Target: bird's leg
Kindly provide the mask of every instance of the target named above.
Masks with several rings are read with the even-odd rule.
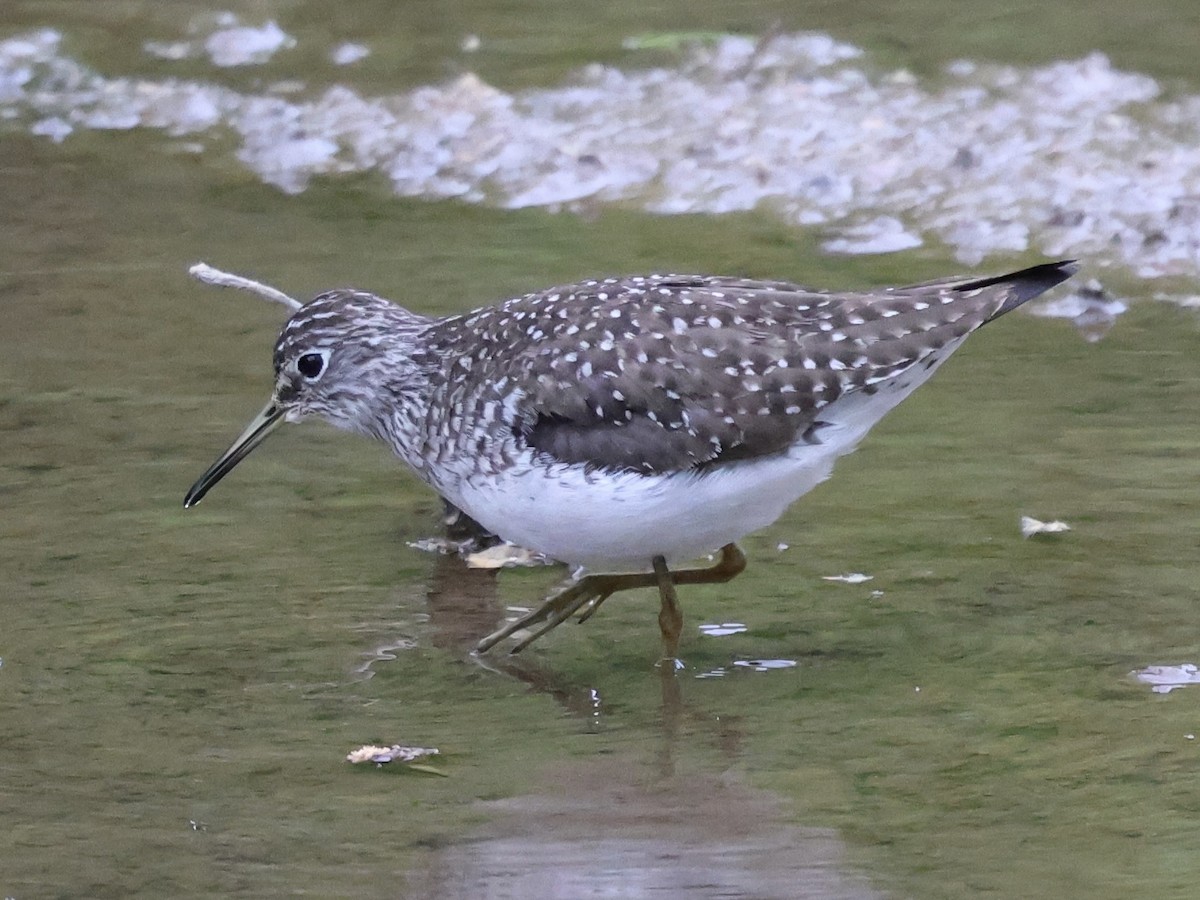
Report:
[[[653,576],[647,573],[631,573],[627,574],[598,574],[586,575],[579,579],[570,579],[550,594],[539,607],[484,638],[476,646],[476,652],[485,652],[501,641],[519,631],[541,623],[546,623],[516,644],[510,652],[516,653],[575,613],[579,609],[590,605],[592,609],[614,592],[631,588],[654,586]]]
[[[663,645],[663,656],[658,664],[672,673],[683,665],[678,658],[678,647],[683,625],[683,616],[676,596],[675,585],[664,557],[660,555],[653,558],[652,564],[660,595],[661,606],[658,618]]]
[[[671,582],[676,585],[685,584],[724,583],[744,571],[747,563],[745,555],[737,545],[732,543],[721,547],[720,559],[710,567],[677,570],[669,573]],[[577,621],[580,625],[593,615],[599,606],[612,592],[597,595],[584,605]],[[647,582],[628,585],[627,587],[661,587],[657,573],[653,573],[645,576]]]
[[[476,651],[482,653],[519,631],[538,625],[537,629],[517,643],[510,652],[517,653],[581,609],[580,621],[584,621],[593,614],[602,602],[615,592],[635,588],[658,587],[662,597],[662,583],[656,571],[647,573],[593,574],[567,581],[548,596],[541,606],[489,635],[477,644]],[[722,546],[720,558],[714,565],[704,568],[686,569],[665,573],[671,585],[717,583],[726,582],[744,570],[747,558],[735,544]],[[664,628],[664,643],[668,631]]]
[[[747,562],[744,552],[735,544],[731,542],[720,549],[720,558],[711,566],[703,568],[681,569],[670,573],[671,580],[675,585],[725,583],[745,570]]]
[[[596,612],[599,607],[610,595],[606,593],[592,598],[578,610],[577,624],[581,624],[585,622]]]
[[[746,568],[745,554],[734,544],[722,546],[720,559],[710,567],[669,571],[664,557],[658,556],[653,559],[652,563],[661,601],[661,606],[658,619],[663,642],[664,654],[659,664],[665,670],[674,671],[684,666],[678,656],[678,647],[683,625],[683,618],[674,586],[681,584],[722,583],[730,580]]]

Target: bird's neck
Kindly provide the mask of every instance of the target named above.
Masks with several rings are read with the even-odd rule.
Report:
[[[372,360],[370,380],[381,389],[372,392],[372,408],[360,421],[363,431],[385,443],[419,475],[426,481],[431,480],[427,471],[429,410],[438,374],[443,366],[440,354],[428,344],[426,336],[431,320],[402,311],[406,314],[389,330],[387,346],[380,347]]]

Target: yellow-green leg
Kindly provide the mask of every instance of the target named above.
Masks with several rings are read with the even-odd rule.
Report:
[[[677,656],[683,623],[683,617],[678,601],[672,576],[667,567],[664,556],[656,556],[652,561],[653,569],[660,595],[661,606],[658,618],[663,646],[663,656],[658,664],[673,671],[682,666]]]
[[[477,645],[476,652],[485,652],[507,637],[535,625],[541,625],[518,642],[510,652],[518,652],[580,610],[579,621],[584,621],[594,613],[601,603],[615,592],[634,588],[655,587],[659,589],[662,605],[659,618],[665,649],[674,660],[682,628],[682,616],[674,589],[676,585],[727,582],[745,569],[746,559],[740,548],[731,543],[721,548],[719,559],[710,567],[668,571],[663,557],[656,557],[652,563],[654,571],[646,573],[610,574],[593,574],[567,581],[548,596],[541,606],[484,638]]]

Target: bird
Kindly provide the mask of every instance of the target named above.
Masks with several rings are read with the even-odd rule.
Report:
[[[831,475],[835,459],[853,450],[877,422],[930,377],[972,332],[1064,281],[1076,271],[1075,261],[1063,259],[992,277],[963,276],[859,292],[820,292],[787,281],[706,275],[641,275],[592,279],[545,289],[459,314],[437,317],[414,312],[368,291],[328,290],[295,310],[281,330],[273,351],[274,388],[264,409],[188,491],[183,505],[190,508],[279,426],[315,417],[381,441],[442,497],[498,537],[572,566],[573,574],[535,609],[477,642],[480,654],[516,635],[511,652],[519,651],[573,615],[584,621],[613,593],[639,587],[658,590],[662,659],[677,665],[683,619],[676,586],[727,582],[746,568],[738,540],[775,522],[791,504]],[[716,553],[709,565],[687,567],[683,564]]]

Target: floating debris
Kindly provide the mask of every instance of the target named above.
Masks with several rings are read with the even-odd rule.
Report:
[[[1022,515],[1020,519],[1020,529],[1023,537],[1028,538],[1038,534],[1052,534],[1065,532],[1073,530],[1068,524],[1059,520],[1044,522],[1030,516]]]
[[[445,773],[431,766],[415,764],[417,760],[440,754],[438,748],[425,748],[397,745],[387,746],[365,745],[352,751],[345,757],[346,761],[353,764],[372,763],[378,766],[395,762],[405,764],[407,768],[432,774],[445,776]]]
[[[187,41],[174,41],[168,42],[148,41],[143,44],[143,50],[149,55],[162,59],[172,61],[179,61],[195,55],[196,49],[192,43]]]
[[[169,61],[177,61],[206,55],[212,64],[219,67],[233,67],[264,64],[279,51],[296,46],[295,39],[283,31],[275,21],[269,21],[261,26],[246,26],[230,11],[215,15],[201,14],[193,18],[187,30],[191,40],[163,41],[148,41],[143,44],[143,51],[152,56]]]
[[[772,670],[793,668],[797,666],[797,662],[793,660],[781,659],[754,659],[752,660],[740,660],[733,663],[735,667],[747,669],[758,672],[764,672]]]
[[[874,576],[868,575],[861,573],[849,573],[845,574],[830,576],[822,576],[822,580],[857,585],[868,581],[873,580]]]
[[[593,63],[553,86],[509,92],[486,84],[475,73],[388,96],[368,97],[346,86],[308,84],[303,96],[238,92],[214,82],[100,75],[66,54],[61,33],[47,29],[0,40],[0,120],[8,130],[57,119],[76,130],[43,124],[40,130],[50,140],[70,140],[83,128],[156,128],[174,136],[208,130],[233,136],[238,160],[264,181],[288,192],[302,192],[314,177],[377,170],[398,194],[518,207],[574,208],[577,202],[632,205],[663,214],[719,213],[764,208],[793,225],[827,228],[830,252],[890,252],[925,241],[946,243],[968,265],[997,252],[1087,257],[1093,264],[1120,263],[1140,276],[1200,276],[1200,94],[1163,93],[1154,78],[1116,69],[1102,53],[1031,68],[960,60],[932,79],[856,61],[863,51],[822,34],[720,35],[682,42],[679,59],[668,66],[622,69]],[[260,64],[296,42],[274,22],[247,27],[228,13],[178,39],[151,43],[146,50],[164,59],[207,58],[216,66]],[[681,33],[635,38],[633,47],[679,45]],[[224,140],[204,152],[225,153]]]
[[[503,541],[479,550],[480,542],[472,538],[461,540],[447,537],[435,536],[407,542],[407,546],[418,551],[443,555],[460,555],[471,569],[496,569],[508,567],[536,567],[557,565],[554,561],[541,554]]]
[[[339,66],[351,65],[368,57],[371,52],[369,48],[361,44],[347,42],[334,47],[329,54],[331,62]]]
[[[1200,670],[1196,665],[1188,663],[1180,665],[1152,665],[1129,673],[1137,680],[1142,683],[1151,685],[1154,693],[1167,693],[1191,684],[1200,684]]]
[[[47,137],[54,143],[60,143],[74,131],[74,127],[62,118],[53,116],[34,123],[29,130],[31,134]]]
[[[198,262],[189,267],[189,274],[201,282],[215,286],[237,288],[257,295],[263,298],[283,305],[293,312],[301,308],[303,304],[277,288],[249,278],[220,270],[203,262]]]
[[[1030,305],[1030,312],[1035,315],[1048,318],[1061,318],[1070,320],[1072,324],[1088,342],[1095,343],[1104,337],[1119,317],[1129,309],[1126,302],[1112,296],[1097,279],[1089,279],[1083,286],[1064,296]]]
[[[699,625],[699,631],[706,636],[724,636],[747,632],[749,627],[742,623],[721,623],[719,624],[703,624]]]
[[[842,228],[839,237],[824,242],[821,247],[828,253],[848,255],[889,253],[921,246],[923,242],[919,236],[910,233],[897,218],[890,216],[878,216],[866,222]]]
[[[796,661],[784,659],[754,659],[735,661],[732,665],[734,670],[761,672],[794,668],[798,665]],[[724,666],[697,673],[694,677],[698,679],[704,679],[723,678],[729,673],[730,669]]]
[[[479,569],[494,569],[512,567],[536,567],[554,565],[545,555],[507,542],[503,542],[482,550],[469,553],[465,558],[468,567]]]
[[[221,67],[231,67],[262,64],[268,61],[279,50],[295,46],[296,40],[286,33],[272,20],[260,27],[237,25],[219,30],[208,36],[204,43],[204,50],[214,65]]]
[[[408,547],[419,551],[441,555],[456,555],[460,552],[461,542],[442,537],[430,537],[407,542]]]

